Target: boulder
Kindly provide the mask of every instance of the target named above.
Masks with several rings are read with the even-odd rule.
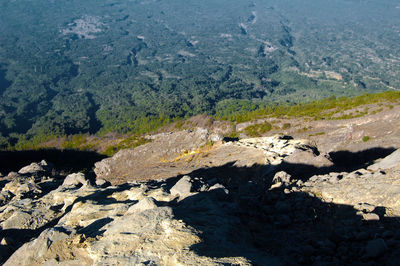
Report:
[[[190,176],[183,176],[170,190],[170,194],[174,196],[179,196],[180,201],[181,200],[191,195],[192,184]]]
[[[103,188],[110,186],[111,184],[110,182],[101,178],[97,178],[95,182],[96,186]]]
[[[275,174],[273,179],[272,182],[273,184],[282,183],[286,185],[289,185],[291,180],[291,175],[283,171],[280,171]]]
[[[41,165],[37,163],[31,163],[31,164],[22,168],[17,172],[20,174],[31,174],[45,171],[45,170],[42,165]]]
[[[64,187],[68,187],[85,186],[89,186],[90,184],[88,180],[86,179],[84,174],[82,173],[75,173],[68,175],[64,180],[64,181],[62,185]]]
[[[216,142],[223,140],[223,138],[224,138],[222,134],[214,133],[210,135],[209,138],[211,141]]]

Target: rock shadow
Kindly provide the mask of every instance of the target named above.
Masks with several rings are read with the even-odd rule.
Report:
[[[172,206],[176,217],[200,232],[201,243],[193,245],[191,249],[200,255],[220,258],[227,257],[245,257],[255,265],[397,265],[400,254],[400,218],[386,216],[386,208],[378,206],[373,210],[356,209],[352,206],[325,202],[321,199],[305,192],[293,191],[285,187],[269,190],[269,181],[262,175],[267,167],[260,165],[249,167],[236,167],[232,163],[223,166],[196,170],[189,174],[194,182],[193,186],[196,191],[196,180],[203,180],[211,186],[216,183],[222,184],[230,193],[225,193],[223,188],[200,192],[186,198]],[[376,214],[379,219],[363,219],[363,214]]]
[[[363,168],[365,168],[371,165],[377,160],[385,157],[389,155],[397,149],[393,148],[387,148],[376,147],[357,152],[346,151],[342,151],[332,152],[328,154],[333,164],[332,166],[322,167],[318,167],[310,164],[294,163],[282,162],[278,167],[279,171],[284,171],[293,176],[303,181],[307,181],[311,176],[316,175],[322,175],[327,174],[333,172],[351,172]]]
[[[77,231],[77,233],[81,234],[85,234],[86,237],[91,237],[93,238],[97,236],[103,236],[103,232],[104,234],[105,230],[99,230],[107,224],[115,220],[109,217],[107,217],[95,221],[89,225]]]
[[[81,171],[86,172],[91,172],[95,162],[96,162],[108,157],[93,151],[83,151],[68,149],[64,150],[56,149],[40,149],[38,150],[14,151],[0,151],[0,171],[4,174],[13,171],[17,172],[21,168],[34,162],[40,162],[41,160],[45,160],[50,163],[54,164],[55,168],[59,173],[64,174]]]

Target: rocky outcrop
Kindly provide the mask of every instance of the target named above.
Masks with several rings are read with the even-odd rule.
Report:
[[[350,173],[344,172],[337,173],[333,172],[323,175],[312,176],[304,185],[302,190],[314,193],[324,199],[336,203],[343,204],[356,205],[360,203],[368,203],[377,206],[384,206],[388,212],[394,215],[400,216],[400,156],[399,149],[379,162],[368,167],[368,170],[364,169],[359,169]]]
[[[398,228],[400,176],[400,164],[392,162],[397,152],[377,163],[384,162],[385,170],[380,166],[375,170],[366,167],[350,171],[337,172],[329,156],[319,154],[318,150],[312,143],[283,136],[244,140],[237,142],[222,143],[206,156],[207,161],[221,158],[221,164],[193,170],[186,175],[180,174],[168,179],[150,180],[134,180],[118,185],[111,185],[104,180],[90,181],[82,172],[60,178],[52,176],[50,167],[27,167],[33,170],[19,172],[13,172],[0,179],[1,192],[0,213],[0,254],[5,265],[138,265],[291,265],[296,264],[319,265],[370,264],[395,265],[400,254],[400,232]],[[321,168],[329,173],[298,177],[296,172],[287,172],[285,167],[298,165],[311,165],[313,169]],[[229,157],[242,158],[238,162],[227,164]],[[250,164],[251,160],[262,155],[262,159],[255,165]]]

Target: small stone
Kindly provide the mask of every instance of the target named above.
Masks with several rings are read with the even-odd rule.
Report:
[[[112,184],[110,182],[105,180],[101,178],[98,179],[97,178],[95,182],[96,186],[103,188],[107,187]]]
[[[283,184],[281,182],[277,182],[279,183],[273,184],[270,186],[270,190],[274,190],[273,189],[282,187]]]
[[[379,238],[379,239],[372,240],[367,243],[367,245],[365,249],[365,257],[368,258],[376,258],[382,255],[386,252],[387,248],[387,246],[384,240]]]
[[[363,213],[362,215],[364,220],[369,221],[379,221],[380,219],[378,215],[374,213]]]
[[[2,238],[0,242],[0,246],[1,245],[5,246],[8,245],[7,240],[6,242],[6,238]]]

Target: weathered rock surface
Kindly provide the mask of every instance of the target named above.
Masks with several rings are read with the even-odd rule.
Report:
[[[398,150],[397,150],[390,155],[378,162],[368,167],[368,169],[373,171],[380,170],[385,170],[390,169],[396,167],[400,167],[400,149]]]
[[[95,164],[95,172],[98,178],[103,178],[109,180],[111,180],[117,176],[124,182],[134,178],[137,179],[151,179],[151,177],[157,174],[147,170],[149,168],[160,163],[173,160],[182,154],[186,152],[192,151],[207,143],[209,133],[207,129],[197,128],[194,131],[186,130],[174,133],[162,133],[157,135],[151,136],[152,142],[138,147],[132,150],[121,150],[111,158],[105,159]],[[121,182],[113,182],[116,183],[121,183]]]
[[[332,173],[324,175],[312,176],[301,190],[319,195],[324,199],[335,203],[342,204],[356,205],[360,203],[367,203],[374,206],[384,206],[390,214],[400,216],[400,161],[397,165],[390,163],[391,167],[385,171],[379,170],[371,170],[374,168],[368,167],[369,170],[361,169],[352,172]],[[380,162],[392,161],[393,154]],[[398,154],[397,150],[394,154]],[[381,170],[381,167],[376,168]],[[382,166],[384,164],[378,164]]]
[[[51,176],[49,168],[28,167],[22,174],[13,172],[0,179],[0,246],[1,262],[7,265],[236,265],[291,265],[298,264],[311,265],[330,264],[334,265],[365,264],[395,265],[400,254],[400,233],[398,225],[400,194],[400,166],[395,164],[384,170],[380,167],[375,170],[366,167],[355,170],[337,172],[335,163],[327,155],[320,155],[317,148],[309,142],[284,136],[277,136],[222,143],[205,152],[198,162],[187,161],[189,174],[176,174],[169,179],[149,180],[139,179],[117,185],[110,185],[104,180],[91,183],[83,173],[71,174],[61,179]],[[294,172],[285,172],[291,170],[288,166],[305,165],[311,170],[300,177]],[[112,160],[133,160],[128,155],[138,156],[133,150],[114,157],[105,163],[111,165]],[[389,157],[380,161],[394,161]],[[205,166],[205,160],[213,162]],[[313,171],[326,173],[313,174]]]

